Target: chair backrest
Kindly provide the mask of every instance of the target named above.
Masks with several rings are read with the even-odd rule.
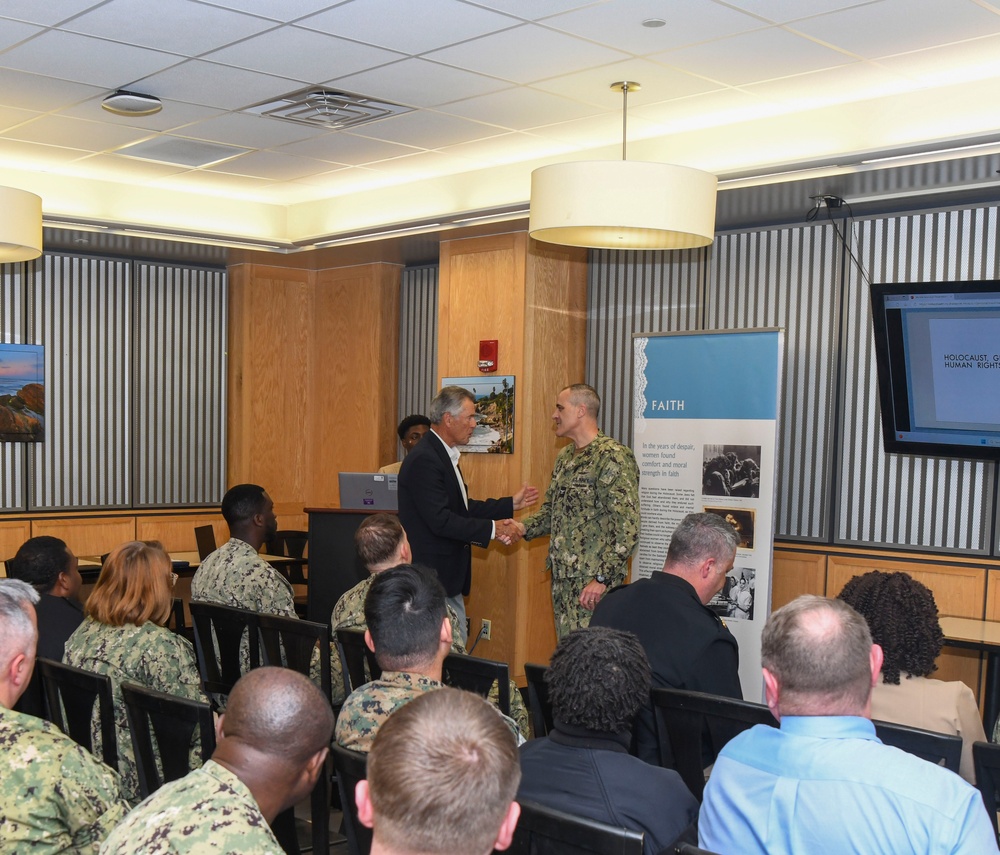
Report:
[[[973,755],[976,784],[982,797],[987,814],[992,822],[995,834],[998,830],[997,814],[998,806],[998,794],[1000,794],[1000,745],[987,742],[976,742],[973,746]]]
[[[554,725],[551,704],[549,700],[548,688],[545,682],[546,666],[529,663],[525,663],[524,668],[527,681],[529,707],[531,718],[533,736],[537,738],[545,736],[553,729]]]
[[[242,674],[241,647],[245,636],[249,647],[249,668],[258,667],[260,661],[257,613],[218,604],[194,601],[189,604],[194,630],[196,655],[205,692],[227,696]]]
[[[265,542],[265,552],[270,555],[286,557],[292,559],[275,567],[290,583],[299,585],[306,584],[307,580],[304,574],[304,569],[309,563],[304,556],[308,543],[308,532],[303,530],[279,530]]]
[[[205,560],[217,547],[214,530],[214,527],[210,525],[204,526],[196,526],[194,530],[200,560]]]
[[[715,755],[735,735],[757,724],[778,725],[767,706],[730,698],[697,692],[655,687],[650,694],[657,718],[657,729],[662,759],[676,770],[697,799],[701,800],[704,788],[703,734],[708,733]]]
[[[877,735],[884,744],[898,748],[937,765],[941,765],[958,774],[962,750],[962,740],[960,736],[930,731],[899,724],[880,721],[873,721]]]
[[[101,757],[106,765],[118,769],[118,758],[113,691],[111,679],[107,676],[39,657],[35,666],[40,671],[48,712],[47,718],[80,745],[96,755],[92,737],[92,727],[95,703],[98,705],[101,737]]]
[[[288,667],[310,677],[314,658],[318,657],[322,692],[327,699],[331,699],[331,659],[329,626],[286,616],[260,614],[257,619],[260,636],[261,665]]]
[[[498,707],[504,715],[510,716],[510,693],[509,670],[507,663],[474,657],[462,654],[451,653],[446,656],[443,665],[443,682],[447,685],[473,692],[487,698],[495,683],[498,690]]]
[[[513,855],[642,855],[644,835],[634,830],[610,826],[593,820],[567,814],[532,802],[520,801],[521,811],[511,846],[507,851]]]
[[[345,698],[356,688],[371,680],[378,679],[381,675],[381,669],[378,665],[374,654],[366,645],[363,631],[355,630],[337,629],[336,634],[336,642],[341,662],[345,694]]]
[[[333,741],[330,751],[335,769],[343,814],[343,828],[347,841],[349,855],[368,855],[372,842],[372,831],[360,823],[357,816],[357,808],[355,800],[355,787],[357,782],[366,778],[367,754],[348,750]]]
[[[190,700],[155,691],[126,682],[121,688],[137,769],[140,793],[144,799],[165,783],[181,778],[192,770],[190,758],[195,735],[199,736],[201,763],[210,758],[215,748],[214,718],[209,704]]]

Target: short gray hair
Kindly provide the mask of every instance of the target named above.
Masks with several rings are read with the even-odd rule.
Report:
[[[428,417],[432,424],[440,424],[444,416],[447,412],[455,418],[460,415],[464,402],[468,400],[474,401],[474,397],[470,391],[462,387],[453,385],[444,387],[432,401],[429,408]]]
[[[865,706],[871,693],[872,681],[870,658],[872,639],[867,621],[844,601],[812,595],[803,595],[774,612],[768,620],[762,634],[762,665],[778,679],[781,689],[781,712],[786,715],[858,715]]]
[[[20,580],[5,578],[0,580],[0,656],[7,659],[23,651],[36,633],[27,610],[39,601],[39,594],[32,585]]]
[[[575,405],[580,405],[584,406],[589,416],[597,419],[600,413],[601,401],[600,397],[594,388],[588,384],[579,383],[566,386],[564,389],[570,392],[569,401]]]
[[[719,515],[712,513],[690,513],[680,522],[672,535],[667,554],[667,564],[678,563],[688,565],[698,564],[709,558],[713,558],[726,563],[734,557],[739,543],[739,537],[734,527]]]

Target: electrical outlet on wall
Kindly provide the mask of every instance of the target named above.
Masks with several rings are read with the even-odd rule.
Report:
[[[491,640],[491,621],[483,618],[482,625],[481,636],[483,639],[488,641]]]

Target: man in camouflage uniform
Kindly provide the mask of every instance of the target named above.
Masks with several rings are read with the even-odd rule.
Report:
[[[47,721],[11,710],[27,686],[34,667],[37,638],[37,626],[33,605],[39,600],[36,590],[21,580],[1,579],[0,584],[0,754],[4,759],[4,770],[0,778],[0,847],[6,852],[96,852],[100,843],[128,811],[117,774]]]
[[[404,564],[373,575],[365,602],[366,640],[382,670],[381,677],[354,690],[345,702],[337,719],[336,740],[342,747],[361,752],[369,750],[381,724],[397,709],[421,694],[443,688],[442,665],[453,644],[451,622],[447,614],[444,590],[431,569],[409,564]],[[520,738],[516,723],[504,717],[512,731]]]
[[[308,796],[323,770],[333,727],[333,713],[328,702],[311,682],[288,668],[258,668],[240,679],[230,695],[227,710],[221,720],[221,734],[212,759],[183,778],[165,785],[139,805],[107,839],[100,851],[109,855],[165,855],[169,853],[225,853],[229,855],[282,855],[283,851],[269,826],[278,814]]]
[[[553,609],[558,640],[589,623],[591,613],[607,590],[624,582],[628,572],[628,561],[639,540],[638,468],[632,451],[601,432],[597,424],[601,400],[592,386],[577,383],[560,390],[553,415],[557,436],[572,440],[557,456],[550,485],[540,509],[522,522],[526,540],[550,534],[550,545],[545,566],[551,571]]]
[[[411,561],[411,553],[405,531],[395,514],[372,514],[359,525],[355,535],[355,544],[358,554],[370,575],[340,597],[334,608],[331,619],[331,636],[335,636],[337,630],[344,629],[364,632],[367,628],[364,611],[365,598],[376,574],[385,570]],[[529,717],[523,699],[515,683],[510,681],[511,716],[522,733],[528,733]],[[452,630],[451,652],[466,655],[468,651],[461,640],[458,616],[448,602],[446,606]],[[335,692],[337,684],[343,682],[339,658],[333,656]],[[498,692],[495,686],[490,695],[490,701],[497,704]]]

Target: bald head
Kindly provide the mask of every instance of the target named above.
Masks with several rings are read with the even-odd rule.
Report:
[[[237,683],[229,696],[221,731],[225,738],[237,740],[258,752],[298,766],[329,744],[334,724],[332,708],[319,689],[305,676],[286,668],[262,667],[248,672]]]

